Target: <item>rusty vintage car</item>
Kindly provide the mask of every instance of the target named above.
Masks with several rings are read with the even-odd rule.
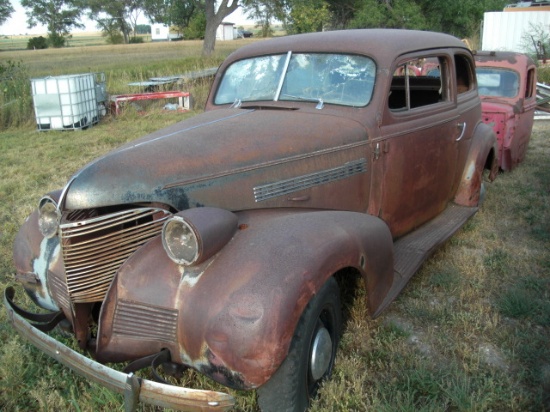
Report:
[[[497,137],[499,150],[498,157],[499,167],[504,171],[509,171],[515,168],[525,157],[533,125],[536,105],[536,85],[537,79],[535,62],[528,56],[520,53],[499,51],[493,52],[480,51],[475,53],[475,59],[479,93],[482,101],[482,118],[485,123],[491,125]]]
[[[73,175],[64,188],[45,195],[20,230],[13,249],[17,278],[34,301],[52,314],[34,315],[16,305],[14,288],[5,290],[5,303],[14,327],[43,351],[91,379],[124,393],[129,410],[139,401],[185,410],[228,410],[235,399],[226,393],[177,387],[138,377],[134,372],[145,364],[175,372],[191,367],[230,388],[257,389],[259,406],[265,411],[303,411],[333,367],[342,324],[341,301],[338,281],[357,274],[364,279],[369,314],[377,317],[392,302],[421,264],[478,210],[486,179],[492,180],[498,171],[496,138],[491,128],[482,122],[473,54],[455,37],[431,32],[373,29],[297,35],[253,43],[234,52],[218,69],[204,113],[136,140],[96,160]],[[45,332],[58,322],[73,334],[81,348],[93,354],[93,360],[65,346]],[[409,76],[408,66],[427,59],[438,67],[436,74]],[[122,372],[108,367],[103,363],[131,361]]]

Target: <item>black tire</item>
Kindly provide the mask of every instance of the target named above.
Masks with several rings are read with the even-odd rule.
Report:
[[[342,317],[338,284],[334,278],[330,278],[310,301],[302,314],[295,331],[290,347],[288,355],[271,379],[258,389],[258,402],[263,412],[303,412],[310,405],[310,400],[314,398],[322,381],[331,375],[334,363],[342,325]],[[313,348],[320,348],[315,353],[323,353],[327,356],[317,357],[316,368],[312,368]]]

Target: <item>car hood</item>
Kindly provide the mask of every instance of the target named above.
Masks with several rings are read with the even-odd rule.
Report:
[[[300,110],[271,108],[266,110],[252,109],[224,109],[209,111],[133,141],[89,164],[73,176],[69,183],[64,201],[64,208],[69,210],[93,208],[124,204],[133,204],[157,202],[169,205],[179,210],[190,207],[207,205],[237,209],[247,208],[246,203],[253,199],[252,186],[264,183],[267,176],[284,178],[285,170],[303,164],[299,161],[355,146],[359,142],[366,142],[366,131],[360,124],[348,118]],[[234,192],[243,191],[242,197]]]

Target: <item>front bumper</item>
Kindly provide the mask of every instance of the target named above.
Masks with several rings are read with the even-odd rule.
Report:
[[[128,374],[115,370],[86,357],[57,341],[38,329],[17,313],[11,302],[14,293],[13,288],[6,288],[4,295],[4,301],[10,322],[20,335],[24,337],[40,350],[84,377],[116,392],[124,394],[126,411],[135,411],[138,401],[166,408],[184,411],[226,411],[231,409],[235,402],[233,397],[224,393],[173,386],[139,378],[132,373]]]

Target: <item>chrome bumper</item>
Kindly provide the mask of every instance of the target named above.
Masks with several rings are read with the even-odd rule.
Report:
[[[198,390],[168,385],[140,378],[131,373],[127,374],[108,367],[84,356],[59,342],[30,324],[27,320],[15,312],[8,297],[8,293],[13,295],[13,291],[8,288],[4,294],[4,304],[7,310],[9,320],[15,329],[35,346],[42,351],[82,376],[114,391],[124,394],[126,411],[135,411],[138,401],[166,408],[184,411],[226,411],[231,409],[235,402],[233,397],[225,393],[203,390]]]

